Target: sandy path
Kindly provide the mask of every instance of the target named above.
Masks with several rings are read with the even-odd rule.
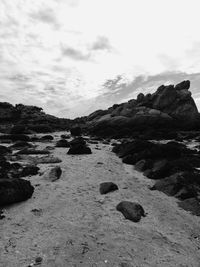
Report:
[[[44,259],[41,266],[56,267],[69,267],[73,266],[94,267],[106,267],[157,266],[200,266],[200,218],[193,216],[178,207],[175,199],[167,196],[161,192],[151,191],[147,188],[153,181],[144,178],[140,173],[132,171],[130,166],[124,166],[111,150],[110,146],[100,145],[101,150],[94,149],[95,145],[91,145],[93,151],[93,155],[74,156],[66,155],[67,149],[57,148],[53,151],[54,155],[62,158],[63,162],[59,164],[64,170],[60,180],[52,183],[45,179],[46,175],[30,177],[32,185],[36,185],[33,197],[27,201],[13,205],[6,210],[6,218],[0,221],[0,267],[28,267],[38,255]],[[122,214],[116,211],[115,206],[122,200],[138,201],[144,208],[148,215],[138,223],[134,223],[123,218]],[[120,190],[104,196],[99,195],[99,184],[104,181],[112,181],[118,184]],[[46,170],[46,165],[41,165],[41,169]],[[31,212],[32,209],[39,209],[36,213]]]

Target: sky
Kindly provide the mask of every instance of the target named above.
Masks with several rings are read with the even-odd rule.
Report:
[[[45,112],[61,117],[73,118],[86,115],[98,109],[104,109],[116,103],[120,103],[136,97],[139,92],[153,92],[161,84],[177,83],[186,79],[191,79],[191,90],[196,103],[200,110],[200,36],[199,32],[200,18],[199,14],[200,6],[199,0],[47,0],[0,0],[0,102],[20,103],[41,106]]]

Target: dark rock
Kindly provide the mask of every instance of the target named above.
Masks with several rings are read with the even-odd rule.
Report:
[[[126,201],[122,201],[117,205],[116,209],[122,213],[126,219],[128,219],[134,222],[138,222],[140,221],[142,216],[145,217],[145,212],[143,208],[140,204],[132,202]]]
[[[66,148],[70,147],[70,145],[68,141],[64,139],[62,139],[58,141],[57,140],[56,147],[62,147]]]
[[[149,160],[142,160],[138,161],[135,165],[135,170],[142,172],[143,172],[148,169],[151,169],[153,166],[153,161],[148,159]]]
[[[55,138],[51,135],[45,135],[41,137],[40,140],[45,141],[51,141]]]
[[[181,208],[192,213],[193,215],[200,216],[200,201],[196,198],[190,198],[183,201],[180,201],[178,204]]]
[[[60,166],[55,166],[57,167],[52,168],[49,173],[49,178],[48,179],[52,182],[53,182],[59,179],[62,173],[62,168],[61,170]]]
[[[10,148],[8,148],[5,146],[0,145],[0,155],[3,156],[9,154],[13,153],[12,152]]]
[[[33,147],[33,145],[25,141],[18,141],[16,142],[12,145],[8,148],[15,149],[29,148]]]
[[[64,139],[70,139],[72,137],[69,135],[61,135],[61,138]]]
[[[177,90],[184,90],[184,89],[188,90],[190,87],[190,81],[188,80],[184,80],[186,81],[183,81],[176,85],[175,88]]]
[[[119,189],[118,188],[118,187],[115,183],[111,182],[105,182],[100,184],[100,187],[99,191],[100,189],[100,194],[106,194],[110,192],[112,192]]]
[[[75,145],[73,145],[69,150],[67,154],[92,154],[92,152],[90,148],[85,145],[79,144]]]
[[[26,131],[26,127],[23,125],[17,125],[13,126],[10,132],[10,134],[24,134]]]
[[[70,146],[79,145],[86,145],[86,142],[82,137],[78,137],[69,142],[70,144]]]
[[[79,127],[74,127],[70,129],[71,135],[74,136],[80,136],[82,131],[81,132],[81,128]]]
[[[29,142],[30,141],[30,137],[26,135],[22,134],[11,134],[9,135],[2,135],[0,136],[0,140],[12,140],[13,142],[18,141],[25,141]]]
[[[31,197],[34,191],[34,187],[32,186],[30,182],[22,179],[15,179],[11,180],[7,179],[0,179],[0,206],[2,206],[14,203],[19,202],[26,200]]]
[[[45,154],[49,154],[51,153],[47,150],[42,150],[28,149],[25,149],[21,150],[15,154],[31,155],[33,155],[42,154],[40,155]]]
[[[171,171],[170,169],[169,162],[167,160],[163,159],[164,160],[159,160],[154,162],[153,167],[150,172],[147,176],[148,178],[153,179],[161,179],[166,177],[170,175]]]
[[[22,177],[30,176],[35,175],[37,175],[39,170],[39,167],[32,165],[24,167],[20,175]]]

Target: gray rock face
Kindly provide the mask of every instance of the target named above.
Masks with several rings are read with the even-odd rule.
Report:
[[[122,201],[117,205],[116,209],[122,213],[126,219],[130,220],[134,222],[138,222],[140,221],[142,216],[145,217],[145,212],[143,208],[140,204],[132,202],[126,201]]]

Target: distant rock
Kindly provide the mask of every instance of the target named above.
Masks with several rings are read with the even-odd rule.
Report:
[[[62,139],[58,141],[57,140],[56,147],[61,147],[66,148],[70,147],[70,145],[68,141],[64,139]]]
[[[42,154],[40,155],[45,154],[49,154],[51,153],[47,150],[40,150],[32,149],[28,149],[24,148],[26,149],[21,150],[15,154],[31,155],[33,155]]]
[[[67,154],[73,154],[71,155],[80,154],[92,154],[92,152],[90,148],[88,146],[80,144],[76,144],[78,145],[74,145],[71,147],[70,148]]]
[[[118,212],[119,211],[123,214],[125,218],[134,222],[138,222],[140,221],[142,216],[145,217],[145,212],[143,208],[140,204],[132,202],[127,201],[123,201],[119,203],[116,208]]]
[[[78,126],[76,127],[74,127],[70,129],[71,135],[74,136],[80,136],[82,131],[80,127]]]
[[[110,192],[112,192],[118,190],[118,187],[115,183],[111,182],[105,182],[100,184],[100,189],[99,187],[100,194],[106,194]]]
[[[51,135],[45,135],[41,137],[40,140],[45,141],[51,141],[55,138]]]

